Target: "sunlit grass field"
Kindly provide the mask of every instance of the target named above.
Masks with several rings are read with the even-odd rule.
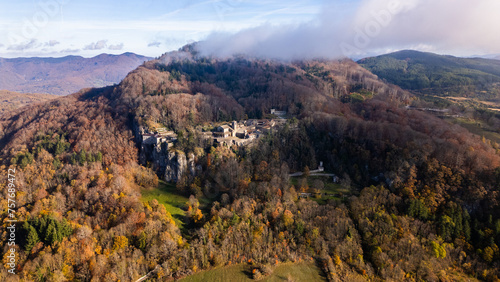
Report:
[[[274,282],[283,281],[297,281],[295,282],[304,281],[326,281],[320,269],[313,263],[284,263],[276,267],[271,275],[258,281]],[[239,264],[241,265],[228,266],[206,271],[200,272],[180,280],[183,282],[205,282],[218,281],[222,282],[226,281],[230,282],[249,281],[256,281],[250,278],[250,268],[245,264]]]

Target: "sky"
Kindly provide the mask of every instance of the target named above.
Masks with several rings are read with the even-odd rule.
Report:
[[[118,54],[129,52],[155,57],[189,43],[200,41],[199,49],[205,55],[229,56],[241,54],[282,59],[315,58],[320,57],[335,58],[344,56],[358,58],[405,49],[410,49],[462,56],[470,56],[500,53],[500,16],[500,0],[320,0],[279,0],[119,0],[0,0],[0,57],[59,57],[69,55],[93,56],[103,53]]]

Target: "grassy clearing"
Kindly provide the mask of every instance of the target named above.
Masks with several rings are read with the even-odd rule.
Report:
[[[476,98],[456,97],[446,97],[443,99],[446,99],[454,103],[464,107],[468,107],[487,108],[491,108],[492,110],[496,110],[500,109],[500,102],[497,100],[485,100]]]
[[[287,278],[291,278],[291,281],[327,281],[323,276],[322,272],[314,263],[287,263],[278,265],[270,276],[258,281],[272,282],[283,281],[287,281]],[[180,280],[183,282],[197,282],[201,281],[205,282],[218,281],[224,282],[225,281],[237,282],[242,281],[256,281],[250,278],[250,268],[245,264],[223,267],[198,273]]]
[[[167,183],[160,180],[158,188],[150,190],[144,188],[141,192],[142,196],[142,202],[148,202],[156,198],[160,204],[164,205],[166,209],[172,216],[177,225],[181,228],[185,227],[184,226],[184,222],[182,221],[185,215],[185,211],[183,209],[186,205],[188,198],[178,193],[174,184]]]
[[[177,225],[182,230],[184,229],[185,225],[183,221],[185,216],[185,212],[186,204],[190,199],[184,195],[180,194],[177,190],[175,184],[170,183],[160,180],[157,188],[153,189],[145,189],[141,190],[141,200],[144,202],[148,202],[154,199],[158,200],[159,203],[165,206],[166,210],[171,214],[174,220]],[[205,197],[201,197],[199,200],[201,210],[204,210],[208,208],[211,201]]]
[[[500,143],[500,134],[496,132],[489,129],[489,126],[479,121],[465,119],[463,118],[447,118],[446,120],[452,123],[457,124],[465,128],[470,132],[477,135],[482,136],[486,137],[485,138],[495,142]]]
[[[342,200],[343,196],[347,196],[351,194],[350,190],[337,183],[333,183],[332,177],[328,176],[310,176],[306,179],[311,192],[316,189],[315,184],[318,180],[322,181],[324,188],[320,191],[323,193],[334,194],[334,196],[329,195],[329,196],[322,195],[321,198],[310,197],[310,199],[315,201],[321,204],[326,204],[330,200]],[[297,177],[290,177],[290,184],[295,186],[296,192],[300,193],[300,182],[303,176]]]

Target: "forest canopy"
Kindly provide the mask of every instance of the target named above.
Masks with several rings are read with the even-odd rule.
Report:
[[[246,264],[251,277],[257,279],[269,274],[278,263],[314,261],[330,281],[395,280],[399,281],[476,279],[494,281],[500,276],[500,215],[499,211],[500,155],[498,145],[427,112],[410,110],[406,106],[416,99],[411,93],[381,81],[373,74],[351,60],[282,62],[239,57],[224,59],[198,57],[186,48],[144,64],[131,73],[117,86],[83,90],[72,95],[0,116],[1,169],[16,168],[19,231],[17,275],[18,280],[51,281],[77,280],[132,281],[146,275],[152,281],[173,280],[206,269],[234,264]],[[177,183],[164,183],[152,164],[140,160],[142,136],[139,129],[164,127],[177,133],[178,141],[169,150],[169,154],[191,156],[196,170],[184,172]],[[200,137],[200,130],[231,121],[266,118],[271,109],[280,109],[290,116],[284,126],[265,135],[249,147],[214,146]],[[338,176],[337,182],[310,174],[322,162],[327,173]],[[140,195],[145,191],[159,197],[146,201]],[[289,176],[294,172],[307,172],[299,178]],[[0,279],[6,280],[9,274],[2,268]],[[1,175],[0,186],[6,186],[7,176]],[[1,216],[5,226],[8,213],[3,209]],[[167,201],[161,200],[161,193],[166,194]],[[7,249],[5,235],[1,244]]]

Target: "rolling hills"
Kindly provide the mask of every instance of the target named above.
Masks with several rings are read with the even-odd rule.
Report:
[[[384,55],[362,59],[357,62],[381,78],[400,87],[420,93],[427,94],[451,96],[468,96],[481,95],[491,97],[498,95],[498,89],[497,85],[500,81],[500,61],[491,59],[473,58],[461,58],[450,56],[437,55],[437,54],[406,50]]]
[[[410,91],[421,99],[412,102],[416,108],[439,108],[449,112],[445,114],[437,114],[453,123],[462,125],[474,133],[485,137],[495,142],[500,139],[500,117],[499,113],[500,105],[500,61],[494,59],[472,58],[461,58],[414,51],[402,51],[394,53],[360,60],[359,63],[382,79],[400,86]]]
[[[16,58],[12,59],[0,58],[0,89],[24,93],[43,93],[59,95],[65,95],[74,93],[84,88],[95,87],[101,87],[115,84],[120,82],[126,75],[130,71],[134,69],[145,61],[149,60],[150,58],[130,53],[125,53],[121,55],[114,55],[102,54],[92,58],[85,58],[78,56],[70,56],[59,58]]]

